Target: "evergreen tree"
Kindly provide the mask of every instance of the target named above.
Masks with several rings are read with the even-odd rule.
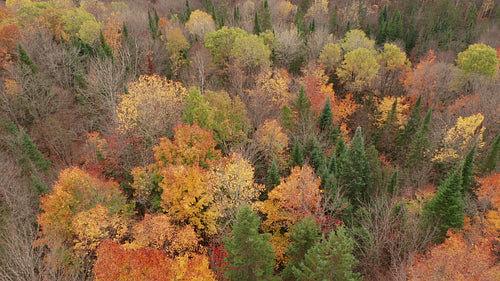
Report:
[[[313,117],[314,115],[313,111],[311,109],[311,103],[308,98],[305,94],[305,89],[302,85],[301,87],[296,100],[292,101],[291,108],[292,106],[292,111],[296,112],[297,118],[297,124],[307,121]]]
[[[330,29],[330,33],[335,34],[338,32],[338,6],[336,3],[331,11],[329,21]],[[333,2],[328,2],[331,3]]]
[[[249,206],[243,206],[237,214],[237,221],[234,226],[232,232],[232,238],[224,238],[224,246],[227,251],[225,271],[224,277],[230,280],[247,281],[272,280],[277,280],[273,275],[274,253],[273,248],[269,241],[271,236],[269,233],[259,234],[258,230],[260,222],[256,213]]]
[[[429,147],[429,134],[430,130],[429,125],[431,119],[432,113],[432,107],[428,111],[420,128],[416,133],[414,138],[411,144],[410,151],[406,163],[406,167],[412,167],[417,168],[421,167],[424,162],[426,158],[426,152]]]
[[[291,167],[298,166],[303,166],[304,162],[304,154],[301,146],[299,142],[297,140],[292,150],[291,155],[292,160],[291,163]]]
[[[260,10],[259,16],[261,31],[272,30],[272,26],[270,9],[269,8],[268,1],[266,0],[262,1],[261,2],[260,7],[259,12]]]
[[[442,242],[446,236],[446,232],[451,228],[461,228],[464,224],[464,212],[463,214],[464,205],[461,194],[461,177],[456,167],[441,184],[437,189],[436,193],[429,203],[424,206],[423,212],[426,225],[434,225],[436,231],[435,235],[438,242]]]
[[[253,29],[254,34],[259,35],[261,33],[261,29],[260,27],[258,14],[259,13],[255,12],[254,19],[254,31]]]
[[[304,14],[303,10],[299,7],[298,6],[297,11],[294,19],[294,23],[299,33],[303,36],[305,33],[305,25]]]
[[[383,124],[376,133],[374,137],[374,142],[379,150],[386,154],[390,154],[394,152],[395,144],[396,140],[397,126],[397,100],[392,103],[391,111],[388,114],[386,119]]]
[[[312,33],[315,32],[316,28],[315,19],[313,19],[310,24],[308,29],[308,33]]]
[[[102,57],[106,57],[113,58],[113,55],[111,46],[108,44],[107,43],[101,30],[100,35],[100,46],[99,53],[100,53]]]
[[[392,196],[396,196],[399,192],[398,183],[398,169],[396,169],[392,174],[390,179],[387,185],[387,193]]]
[[[346,26],[345,33],[348,33],[351,29],[351,22],[352,21],[348,20]]]
[[[186,0],[185,4],[186,6],[186,10],[182,13],[181,17],[181,21],[185,23],[186,22],[188,21],[192,12],[190,5],[188,0]]]
[[[378,20],[378,28],[376,36],[376,43],[379,45],[384,44],[382,43],[386,42],[387,35],[388,15],[387,6],[385,5],[379,15]]]
[[[343,227],[339,227],[335,232],[331,232],[328,239],[324,239],[311,247],[307,252],[303,261],[299,266],[293,267],[293,272],[297,280],[301,281],[320,280],[324,281],[333,280],[354,281],[363,279],[359,273],[354,273],[353,270],[357,262],[353,254],[354,246],[354,240],[347,234],[347,230]]]
[[[500,159],[500,133],[496,138],[484,161],[483,166],[483,170],[485,173],[489,173],[494,172],[496,168]]]
[[[235,6],[233,12],[233,18],[235,22],[239,22],[241,20],[241,16],[239,11],[239,7],[237,6]]]
[[[21,130],[23,147],[30,160],[32,161],[36,169],[42,171],[46,171],[52,164],[49,160],[45,159],[43,155],[38,149],[29,136],[24,130]]]
[[[153,39],[157,39],[161,34],[158,23],[159,21],[159,16],[158,16],[156,8],[153,8],[154,14],[154,16],[151,15],[150,11],[148,11],[148,21],[151,34]]]
[[[319,116],[319,126],[320,130],[324,132],[326,131],[327,132],[332,128],[333,124],[333,117],[331,105],[330,98],[328,97],[322,110]]]
[[[275,160],[273,160],[271,165],[268,171],[267,185],[267,189],[270,190],[276,186],[280,184],[280,179],[279,168]]]
[[[289,280],[296,280],[293,271],[293,267],[298,267],[303,260],[308,250],[319,241],[321,229],[317,226],[315,221],[313,220],[311,216],[309,216],[301,221],[295,225],[291,227],[290,231],[290,235],[291,245],[286,252],[288,259],[286,266],[282,273],[282,280],[286,281]]]
[[[361,127],[358,127],[352,140],[349,148],[345,153],[345,155],[342,160],[342,171],[340,176],[348,197],[351,201],[352,204],[357,205],[361,202],[365,202],[369,196],[369,166],[365,148],[364,139]]]
[[[38,68],[31,59],[24,49],[21,44],[18,44],[18,50],[19,56],[18,58],[19,62],[29,67],[30,68],[32,73],[36,73],[38,72]]]
[[[473,145],[473,146],[469,151],[466,156],[463,162],[461,174],[461,179],[462,193],[465,194],[472,194],[473,190],[473,185],[474,181],[473,174],[474,162],[474,158],[476,150],[476,145]]]
[[[422,112],[421,104],[422,98],[420,95],[410,113],[408,120],[404,127],[400,133],[397,141],[398,145],[401,148],[406,147],[417,130],[421,121],[421,110]]]

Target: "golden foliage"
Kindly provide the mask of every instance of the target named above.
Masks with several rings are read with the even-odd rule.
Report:
[[[173,126],[181,120],[184,101],[187,91],[179,82],[170,81],[165,77],[161,77],[158,75],[141,75],[138,80],[129,84],[128,88],[129,94],[121,96],[122,100],[118,105],[116,109],[119,122],[118,130],[125,134],[136,135],[145,139],[154,140],[161,136],[171,136]]]
[[[392,107],[395,101],[396,103],[396,127],[402,128],[404,124],[406,124],[407,119],[407,115],[405,113],[409,108],[409,104],[402,104],[403,99],[399,97],[395,97],[387,96],[378,102],[377,109],[379,113],[376,117],[376,121],[375,125],[378,127],[382,126],[385,121],[387,120],[388,116],[392,110]]]
[[[485,131],[485,127],[483,127],[484,116],[480,113],[464,118],[459,117],[454,127],[448,130],[442,141],[443,147],[435,151],[435,155],[432,161],[445,162],[460,159],[466,154],[466,152],[477,139],[478,148],[484,146],[483,137],[483,132]]]
[[[107,44],[112,48],[114,54],[116,55],[118,51],[122,46],[122,34],[121,34],[123,26],[123,20],[122,16],[120,12],[112,12],[109,17],[103,31],[103,35],[105,39]]]
[[[206,34],[215,30],[215,23],[211,15],[207,13],[197,9],[191,13],[189,19],[186,23],[186,27],[190,33],[198,38],[198,39],[203,40],[205,35]]]
[[[284,106],[289,104],[292,95],[289,90],[290,77],[288,72],[284,69],[279,69],[260,73],[257,82],[258,91],[263,93],[265,99],[273,102],[276,107],[280,109]]]
[[[271,160],[275,159],[277,161],[283,160],[284,152],[288,145],[289,140],[287,134],[283,132],[283,128],[280,126],[276,120],[265,120],[264,124],[261,125],[256,131],[254,135],[254,140],[258,148],[263,151],[264,155],[267,160]]]

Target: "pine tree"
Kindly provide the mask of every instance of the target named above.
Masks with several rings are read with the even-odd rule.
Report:
[[[305,89],[302,85],[297,96],[296,100],[292,101],[291,108],[293,112],[296,112],[297,124],[301,124],[302,122],[306,122],[313,118],[314,114],[312,110],[311,109],[311,103],[307,96],[305,94]]]
[[[24,49],[21,44],[18,44],[18,51],[19,55],[18,59],[20,63],[24,64],[30,68],[32,73],[36,73],[38,72],[38,68],[31,59]]]
[[[322,110],[319,116],[319,127],[322,132],[327,132],[332,128],[333,124],[333,117],[331,105],[330,100],[330,98],[328,97]]]
[[[42,171],[46,171],[52,164],[49,160],[45,159],[43,155],[38,149],[29,136],[24,130],[21,130],[23,147],[30,160],[32,161],[36,169]]]
[[[260,222],[256,213],[249,206],[243,206],[237,214],[237,221],[234,226],[232,232],[232,237],[224,239],[225,248],[227,251],[225,271],[224,277],[230,280],[247,281],[270,280],[277,280],[273,275],[274,253],[273,248],[269,241],[271,236],[269,233],[259,234],[258,230]]]
[[[255,12],[254,19],[254,31],[253,29],[254,34],[258,35],[262,32],[261,31],[259,20],[258,14],[259,13]]]
[[[473,190],[473,185],[474,181],[473,174],[474,162],[474,158],[476,150],[476,145],[473,145],[473,146],[469,151],[466,156],[463,162],[461,174],[461,179],[462,193],[465,194],[472,194]]]
[[[464,212],[463,214],[464,204],[461,194],[461,177],[457,168],[455,168],[441,184],[438,188],[435,195],[430,202],[425,205],[423,210],[424,214],[425,223],[427,226],[434,225],[436,231],[435,235],[438,242],[442,242],[446,236],[446,232],[451,228],[461,228],[464,224]]]
[[[428,111],[420,128],[416,133],[414,138],[411,144],[410,151],[406,162],[406,166],[409,167],[420,168],[424,162],[426,158],[426,152],[429,147],[429,135],[430,129],[429,124],[431,119],[432,113],[432,107]]]
[[[300,144],[297,140],[291,152],[291,167],[298,166],[303,166],[304,162],[304,153]]]
[[[297,28],[297,29],[302,36],[304,36],[305,32],[305,25],[304,14],[303,10],[299,7],[298,6],[297,11],[294,19],[294,23]]]
[[[293,267],[298,267],[303,260],[308,250],[319,241],[321,229],[317,226],[315,221],[309,216],[301,221],[295,225],[291,227],[290,231],[290,235],[291,245],[286,252],[288,259],[286,266],[282,273],[282,280],[286,281],[289,280],[295,280],[295,277],[293,273]]]
[[[342,184],[343,184],[346,190],[348,198],[350,199],[352,204],[357,205],[361,202],[365,202],[368,198],[370,193],[369,188],[369,166],[365,148],[364,139],[361,127],[358,127],[352,140],[350,146],[345,153],[345,155],[342,160],[342,171],[340,176]]]
[[[279,168],[275,160],[273,160],[271,165],[268,171],[267,186],[267,190],[270,190],[276,186],[280,184],[280,179]]]
[[[260,9],[260,13],[259,14],[260,18],[259,19],[261,24],[260,25],[262,31],[272,30],[271,14],[270,12],[269,5],[267,0],[263,0],[265,1],[261,1]]]
[[[399,135],[397,142],[399,147],[406,147],[417,130],[421,121],[421,112],[422,110],[421,105],[422,98],[420,95],[411,111],[407,122],[402,130]]]
[[[293,272],[297,280],[301,281],[320,280],[324,281],[333,280],[354,281],[363,279],[359,273],[354,273],[353,270],[357,262],[353,254],[354,246],[354,241],[347,233],[345,227],[339,227],[335,232],[331,232],[328,239],[324,239],[311,247],[307,252],[303,261],[299,266],[293,267]]]
[[[101,30],[100,35],[100,46],[99,53],[100,53],[102,57],[106,57],[113,58],[113,55],[111,46],[108,44],[107,43]]]
[[[329,22],[330,28],[330,33],[335,34],[338,32],[338,6],[339,5],[335,4],[330,14],[330,18]],[[333,2],[328,2],[331,3]]]
[[[153,8],[154,14],[154,16],[151,15],[150,11],[148,11],[148,21],[151,34],[153,39],[157,39],[161,34],[160,33],[158,22],[159,22],[159,16],[158,16],[156,8]]]
[[[398,169],[396,169],[392,174],[390,179],[387,185],[387,187],[386,189],[388,194],[392,196],[396,196],[399,192],[398,183]]]
[[[308,30],[309,33],[311,33],[315,32],[316,28],[315,19],[313,19],[310,24]]]
[[[500,133],[496,138],[484,161],[483,166],[483,170],[485,173],[489,173],[494,172],[496,168],[500,159]]]

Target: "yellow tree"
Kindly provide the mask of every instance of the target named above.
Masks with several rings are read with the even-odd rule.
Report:
[[[355,29],[346,33],[345,37],[340,40],[340,45],[345,55],[346,54],[360,48],[363,48],[371,51],[375,49],[375,41],[368,38],[363,30]]]
[[[189,19],[186,23],[186,27],[190,33],[192,35],[199,40],[203,40],[206,34],[215,30],[215,23],[211,15],[202,11],[197,9],[191,13]]]
[[[103,35],[105,39],[107,44],[112,48],[114,54],[117,54],[118,50],[122,47],[122,38],[123,18],[120,12],[112,12],[109,17],[103,31]]]
[[[341,82],[346,85],[346,88],[351,91],[360,92],[370,86],[377,74],[380,67],[376,59],[376,55],[375,51],[364,48],[356,48],[356,49],[346,54],[341,66],[337,70],[337,74]]]
[[[284,152],[288,145],[289,140],[287,134],[283,130],[283,129],[276,120],[265,120],[264,124],[261,125],[255,132],[253,140],[257,146],[264,154],[264,158],[268,161],[276,160],[278,163],[282,163],[284,160]]]
[[[254,169],[249,161],[244,158],[241,154],[233,153],[230,157],[225,159],[218,165],[213,173],[214,178],[213,185],[213,190],[215,198],[215,205],[217,212],[220,216],[219,221],[230,224],[234,223],[239,209],[245,205],[251,205],[259,196],[265,187],[257,184],[253,182],[254,173]]]
[[[288,72],[284,69],[276,69],[265,72],[262,72],[257,79],[257,89],[255,94],[257,99],[263,100],[267,100],[271,103],[267,106],[272,106],[276,110],[280,110],[284,105],[288,105],[291,99],[292,95],[290,92],[288,84],[290,83],[290,76]]]
[[[378,59],[381,66],[382,77],[381,82],[380,88],[383,93],[390,93],[395,83],[399,82],[399,78],[403,72],[408,70],[410,66],[410,63],[407,59],[405,53],[401,51],[399,47],[394,44],[386,43],[385,42],[383,51],[379,54]]]
[[[376,117],[376,121],[375,125],[378,127],[382,126],[387,119],[392,109],[394,102],[396,102],[396,125],[399,129],[405,124],[407,120],[407,115],[404,113],[407,112],[409,108],[408,104],[402,104],[402,98],[396,97],[387,96],[378,101],[377,109],[379,113]]]
[[[477,141],[478,148],[484,146],[483,139],[483,132],[485,131],[485,127],[483,127],[484,116],[480,113],[464,118],[463,117],[459,117],[454,127],[448,130],[442,141],[442,147],[436,151],[433,161],[442,162],[449,162],[461,159],[467,152],[473,144]]]
[[[187,92],[185,88],[178,82],[171,81],[166,78],[155,75],[149,76],[144,74],[136,81],[129,84],[128,87],[129,94],[121,96],[122,100],[117,106],[116,110],[119,123],[119,131],[122,133],[140,137],[146,140],[154,141],[159,137],[164,136],[171,137],[173,134],[172,128],[181,120],[184,101]]]
[[[163,168],[160,173],[163,178],[159,185],[163,191],[161,195],[163,211],[171,217],[173,221],[180,225],[192,225],[198,230],[210,235],[216,233],[216,227],[215,222],[217,218],[217,212],[212,208],[213,194],[211,187],[212,178],[209,172],[196,164],[195,166],[175,165],[169,165]]]
[[[100,243],[107,238],[121,240],[127,235],[131,214],[131,207],[127,204],[116,183],[103,181],[78,168],[68,168],[60,173],[58,180],[54,185],[51,193],[42,197],[40,207],[43,212],[38,215],[38,221],[41,227],[41,238],[37,241],[37,245],[46,246],[52,250],[60,250],[61,243],[70,249],[63,248],[63,253],[60,257],[60,264],[68,271],[72,264],[86,266],[89,261],[86,257],[91,256]]]

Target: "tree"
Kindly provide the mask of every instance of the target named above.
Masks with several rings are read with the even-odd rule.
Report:
[[[295,280],[295,276],[293,270],[294,267],[299,267],[304,260],[307,253],[320,239],[320,233],[321,229],[317,226],[315,221],[311,217],[307,217],[302,220],[295,225],[291,227],[290,232],[290,236],[291,244],[286,252],[288,259],[286,264],[286,268],[283,270],[282,275],[283,280]]]
[[[342,163],[342,172],[341,170],[340,180],[346,191],[347,196],[351,201],[352,204],[358,205],[362,202],[366,202],[370,199],[371,192],[370,188],[372,183],[369,180],[369,175],[370,169],[367,156],[361,127],[358,127],[348,149],[345,154],[345,158],[341,159]]]
[[[358,29],[354,29],[347,32],[344,38],[340,40],[340,45],[344,53],[347,54],[357,49],[363,48],[368,50],[373,51],[375,47],[375,42],[367,37],[364,31]]]
[[[436,65],[434,51],[430,50],[427,56],[423,59],[411,70],[407,72],[403,80],[403,85],[408,92],[407,96],[410,97],[416,98],[421,96],[422,100],[422,107],[424,110],[429,108],[435,105],[435,90],[437,81],[436,80],[438,72],[435,66]]]
[[[269,242],[270,234],[259,234],[258,230],[260,222],[256,213],[248,206],[244,206],[239,211],[237,217],[237,222],[234,226],[232,232],[232,237],[224,239],[225,248],[227,251],[225,271],[224,277],[230,280],[276,280],[273,276],[274,270],[273,268],[274,258],[273,248]]]
[[[204,45],[208,50],[212,56],[214,64],[218,65],[219,67],[229,65],[230,59],[232,55],[232,51],[234,43],[237,37],[247,35],[247,34],[244,30],[237,28],[228,28],[224,26],[220,29],[206,34],[204,41]]]
[[[273,160],[270,167],[268,171],[268,176],[266,184],[267,184],[267,190],[268,192],[278,185],[280,184],[280,179],[281,179],[279,171],[279,168],[275,161]],[[266,193],[266,198],[263,200],[267,199],[267,195]]]
[[[263,125],[259,126],[254,134],[253,140],[260,151],[262,151],[264,155],[265,160],[270,161],[278,161],[278,164],[282,162],[284,158],[284,152],[287,147],[289,140],[287,135],[283,131],[283,129],[276,120],[265,120]]]
[[[343,227],[339,227],[336,231],[332,231],[329,235],[328,239],[324,238],[321,242],[318,242],[308,250],[303,262],[298,266],[293,268],[293,272],[297,280],[303,281],[308,280],[344,280],[353,281],[362,279],[359,273],[354,273],[353,270],[356,264],[356,260],[352,252],[354,251],[354,240],[347,234],[347,230]]]
[[[471,195],[473,191],[474,187],[473,185],[474,181],[473,175],[474,163],[474,158],[476,150],[476,144],[474,144],[467,154],[463,162],[461,172],[461,186],[462,194],[464,194]]]
[[[164,136],[171,137],[173,134],[173,127],[177,122],[181,120],[182,109],[184,104],[184,99],[187,94],[186,89],[178,82],[171,81],[166,78],[155,75],[150,76],[146,75],[141,75],[137,81],[133,82],[128,85],[128,95],[122,95],[122,101],[117,105],[116,110],[119,122],[119,132],[135,135],[149,141],[154,141],[159,137]]]
[[[341,82],[344,83],[349,90],[359,92],[370,86],[377,74],[380,67],[376,60],[375,51],[364,48],[356,48],[356,49],[346,54],[341,66],[337,70],[337,74]]]
[[[468,49],[458,54],[457,64],[466,74],[474,73],[496,77],[498,70],[499,59],[497,57],[495,49],[492,48],[484,44],[473,44],[468,47]]]
[[[209,14],[197,9],[190,14],[189,19],[186,23],[186,27],[190,33],[192,35],[199,40],[203,40],[206,34],[215,31],[215,23],[213,19]]]
[[[213,187],[215,200],[214,204],[219,216],[219,221],[231,224],[234,223],[237,214],[241,207],[245,205],[250,205],[259,198],[259,197],[265,186],[254,183],[254,169],[248,160],[244,159],[241,154],[233,153],[228,159],[224,159],[222,163],[216,168],[213,174],[214,178]]]
[[[329,70],[329,72],[333,72],[342,60],[342,52],[340,46],[337,44],[331,43],[324,46],[319,56],[319,57],[318,61],[326,66],[327,70]]]
[[[294,146],[291,152],[291,167],[298,166],[303,166],[304,164],[304,155],[303,150],[299,141],[296,141]]]
[[[443,242],[449,228],[460,228],[464,226],[464,215],[463,211],[464,207],[464,203],[462,199],[461,192],[462,188],[461,177],[457,168],[455,168],[440,185],[437,190],[435,195],[428,204],[425,205],[423,210],[426,224],[429,225],[434,225],[436,230],[435,237],[438,242]]]
[[[410,147],[410,152],[407,157],[406,166],[413,167],[417,168],[422,166],[424,162],[428,157],[429,141],[429,136],[430,128],[429,126],[432,114],[432,108],[430,108],[427,113],[419,129],[416,133]]]
[[[268,46],[264,44],[264,40],[260,37],[254,34],[249,35],[245,34],[240,34],[235,38],[231,52],[231,56],[235,58],[236,62],[238,63],[246,69],[251,73],[256,69],[260,67],[265,67],[270,65],[270,59],[271,51]]]
[[[297,166],[292,169],[291,174],[272,190],[268,193],[268,200],[259,203],[259,207],[261,212],[267,215],[267,219],[263,223],[263,229],[267,231],[280,232],[282,228],[286,230],[290,226],[310,215],[316,220],[323,224],[323,219],[324,212],[321,205],[321,192],[319,188],[321,180],[315,176],[314,171],[311,167],[305,165],[302,167]]]
[[[454,127],[448,130],[442,141],[442,147],[436,151],[433,161],[442,162],[452,162],[461,159],[463,156],[469,149],[471,145],[477,142],[478,147],[482,147],[484,144],[482,141],[483,137],[482,136],[485,129],[483,125],[484,117],[480,112],[478,114],[463,118],[459,117]]]
[[[331,130],[333,126],[333,116],[331,106],[330,99],[328,96],[327,99],[319,117],[318,116],[319,122],[319,128],[323,131],[327,131],[327,132]]]
[[[496,168],[500,159],[500,133],[496,138],[491,147],[484,161],[482,169],[487,173],[491,173],[491,172],[495,171]]]
[[[163,190],[161,197],[162,200],[161,205],[164,211],[177,223],[181,225],[189,224],[193,226],[198,230],[208,234],[216,233],[216,224],[217,214],[216,210],[211,207],[214,195],[211,186],[211,178],[208,172],[196,164],[194,166],[174,165],[170,165],[161,169],[160,173],[163,178],[159,185]]]

